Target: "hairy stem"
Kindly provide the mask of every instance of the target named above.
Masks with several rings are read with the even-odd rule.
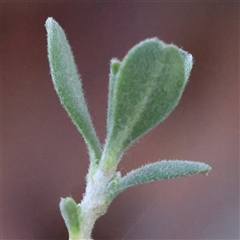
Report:
[[[89,176],[86,188],[86,191],[82,201],[80,204],[81,208],[81,232],[80,239],[92,239],[91,236],[92,230],[96,221],[101,215],[105,214],[106,211],[110,203],[110,202],[106,197],[106,193],[107,187],[109,183],[113,176],[110,175],[106,172],[99,168],[95,173],[93,176]]]

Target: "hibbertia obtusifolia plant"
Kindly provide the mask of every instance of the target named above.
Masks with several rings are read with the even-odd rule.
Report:
[[[84,139],[88,149],[90,162],[86,180],[86,190],[81,202],[77,203],[70,197],[62,198],[60,202],[60,209],[68,230],[70,240],[90,239],[93,227],[96,220],[105,213],[110,204],[115,197],[129,187],[153,181],[175,178],[200,173],[208,173],[212,168],[208,165],[201,162],[181,160],[160,160],[140,167],[122,176],[120,171],[116,171],[118,164],[126,150],[138,139],[166,118],[177,105],[183,93],[191,71],[193,63],[192,55],[172,44],[167,44],[157,38],[152,38],[142,41],[133,47],[121,61],[115,58],[111,59],[110,66],[106,135],[105,144],[101,145],[93,126],[84,95],[81,81],[69,43],[63,30],[53,18],[49,17],[46,22],[48,56],[53,84],[62,104]]]

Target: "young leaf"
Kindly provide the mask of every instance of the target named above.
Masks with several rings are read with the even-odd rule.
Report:
[[[110,63],[110,69],[109,82],[108,99],[108,105],[107,122],[107,131],[108,129],[107,135],[108,135],[110,130],[112,126],[113,110],[113,99],[116,80],[116,77],[121,64],[121,63],[118,59],[114,58],[113,58]]]
[[[52,18],[48,18],[45,25],[47,32],[48,56],[52,78],[55,89],[59,97],[62,104],[68,113],[74,123],[83,136],[86,143],[89,151],[90,157],[95,162],[100,159],[101,153],[101,147],[90,117],[87,107],[82,88],[81,80],[79,75],[77,69],[71,49],[65,34],[63,30],[56,21]]]
[[[157,180],[161,180],[182,177],[194,174],[201,173],[208,173],[211,169],[211,167],[205,163],[199,162],[180,160],[170,160],[168,161],[164,160],[156,162],[152,163],[143,166],[137,169],[131,171],[124,176],[120,180],[117,188],[115,192],[115,196],[116,195],[121,192],[127,188],[132,186]]]
[[[175,108],[180,99],[190,73],[192,60],[191,55],[178,48],[173,44],[168,45],[154,37],[141,42],[132,48],[123,59],[117,72],[114,76],[113,95],[109,100],[113,102],[109,103],[112,113],[112,119],[107,126],[108,134],[103,155],[102,164],[110,165],[119,160],[124,150],[134,141],[168,116],[171,111]]]
[[[79,239],[80,233],[80,206],[78,206],[72,198],[68,197],[66,199],[62,198],[60,202],[60,208],[62,216],[63,217],[69,233],[69,239]]]

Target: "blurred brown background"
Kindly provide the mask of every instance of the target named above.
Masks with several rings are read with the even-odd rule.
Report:
[[[54,17],[65,30],[75,55],[78,67],[83,79],[83,84],[90,111],[100,139],[104,142],[105,133],[109,63],[112,57],[122,58],[131,47],[143,39],[156,36],[168,43],[173,43],[192,53],[195,59],[195,63],[187,88],[179,105],[170,117],[129,149],[119,167],[123,174],[145,163],[162,159],[184,159],[202,161],[210,164],[213,169],[208,176],[200,175],[179,179],[152,183],[129,189],[117,197],[106,214],[98,220],[93,233],[94,239],[239,239],[239,151],[238,107],[239,55],[239,2],[138,2],[134,1],[102,2],[62,2],[52,1],[50,2],[5,2],[1,4],[2,25],[1,33],[2,129],[2,239],[67,239],[67,232],[58,207],[60,197],[72,196],[79,202],[84,192],[86,171],[88,166],[88,157],[84,142],[64,110],[60,105],[52,84],[47,59],[45,21],[48,16]]]

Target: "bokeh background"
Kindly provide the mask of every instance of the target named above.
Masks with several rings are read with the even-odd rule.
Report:
[[[67,232],[58,207],[60,197],[73,196],[76,201],[80,202],[85,186],[85,176],[88,165],[88,155],[82,138],[60,104],[52,85],[47,58],[45,20],[50,16],[56,19],[65,30],[73,50],[83,81],[83,85],[93,121],[100,139],[104,144],[105,133],[109,63],[112,57],[122,58],[133,45],[146,38],[157,37],[168,43],[173,43],[192,53],[195,59],[195,64],[189,82],[179,105],[167,119],[127,151],[119,167],[123,174],[143,164],[161,159],[183,159],[203,161],[211,165],[213,169],[208,176],[198,175],[186,178],[156,182],[135,187],[127,190],[116,198],[106,214],[97,221],[93,234],[94,239],[239,239],[239,85],[239,1],[214,2],[200,1],[154,1],[150,2],[128,1],[85,1],[15,2],[6,1],[1,3],[1,48],[2,118],[1,213],[1,239],[67,239]]]

